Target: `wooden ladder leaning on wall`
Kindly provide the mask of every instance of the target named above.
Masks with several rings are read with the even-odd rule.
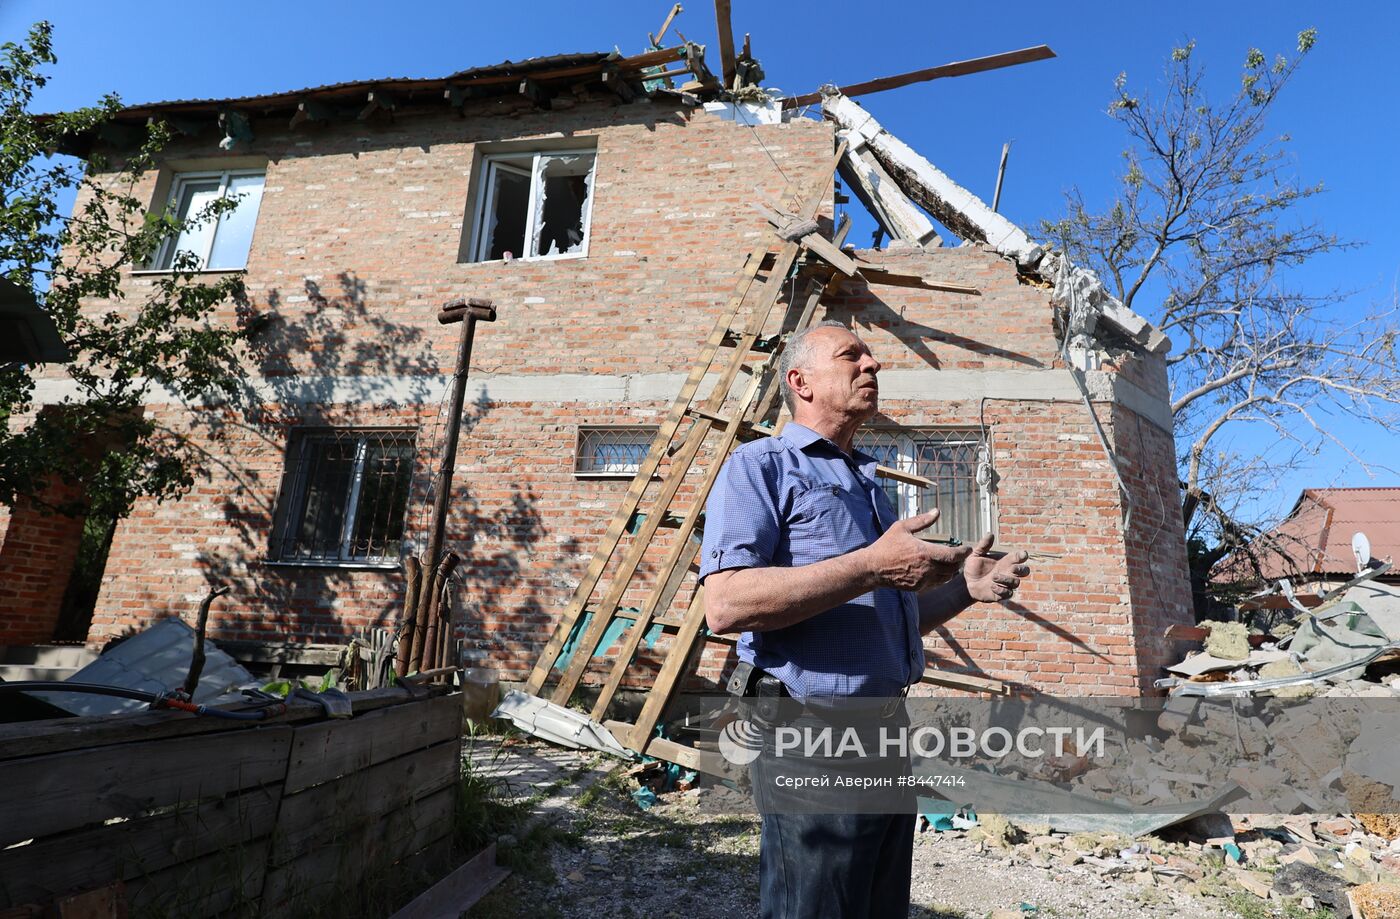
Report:
[[[855,265],[839,250],[844,227],[834,243],[816,232],[814,220],[846,146],[842,142],[830,167],[803,200],[787,228],[778,227],[781,247],[760,246],[747,255],[737,277],[737,283],[613,517],[576,590],[530,674],[524,690],[539,697],[571,637],[575,638],[572,658],[547,698],[560,706],[569,703],[596,650],[615,619],[630,621],[590,715],[601,722],[648,630],[659,624],[673,637],[635,723],[607,721],[606,726],[627,748],[712,772],[715,764],[697,750],[654,736],[656,726],[686,675],[698,647],[705,639],[703,586],[696,587],[680,619],[667,616],[699,549],[699,517],[724,461],[738,442],[777,433],[763,424],[782,388],[776,369],[784,345],[791,334],[810,325],[820,300],[845,275],[854,275]],[[827,261],[837,270],[812,272],[799,296],[790,296],[774,337],[762,338],[770,316],[807,251]],[[643,560],[661,526],[676,527],[655,569],[639,578]],[[622,599],[645,576],[652,581],[640,609],[621,609]],[[751,380],[728,415],[721,412],[740,370],[747,370]],[[692,469],[705,465],[698,483],[687,489],[688,506],[676,513],[671,510]],[[706,398],[697,398],[701,384],[712,371],[718,374]],[[666,454],[672,459],[663,477],[649,490]],[[739,330],[731,327],[751,301],[746,321]],[[905,481],[929,484],[918,476],[897,475]],[[625,532],[632,535],[619,556]],[[705,443],[712,442],[712,450],[702,458]]]

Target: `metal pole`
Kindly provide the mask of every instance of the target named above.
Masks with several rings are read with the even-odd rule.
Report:
[[[425,572],[436,568],[445,532],[446,520],[461,424],[465,392],[477,320],[496,321],[496,311],[489,300],[472,299],[463,304],[458,301],[445,305],[438,321],[445,323],[459,321],[463,323],[453,384],[451,412],[448,422],[441,463],[438,474],[432,519],[432,529],[423,566]]]
[[[1004,176],[1008,159],[1011,142],[1005,142],[1000,160],[999,166],[991,209],[997,213]]]

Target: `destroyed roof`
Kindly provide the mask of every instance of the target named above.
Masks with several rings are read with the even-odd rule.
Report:
[[[1353,575],[1357,568],[1351,545],[1352,535],[1359,531],[1366,534],[1372,546],[1372,554],[1379,558],[1393,555],[1400,546],[1400,487],[1342,488],[1304,489],[1285,521],[1258,539],[1270,548],[1264,555],[1261,566],[1266,577],[1272,580],[1298,574]],[[1222,560],[1216,575],[1229,580],[1242,565],[1239,559],[1233,557]]]
[[[1067,313],[1069,344],[1075,348],[1086,348],[1100,323],[1108,327],[1136,347],[1150,352],[1167,353],[1172,343],[1159,329],[1115,298],[1095,272],[1073,263],[1068,257],[1038,244],[1020,227],[992,209],[976,195],[960,185],[886,129],[858,103],[832,88],[823,93],[823,114],[834,123],[847,142],[845,163],[860,172],[859,154],[866,149],[905,195],[960,238],[988,246],[1024,271],[1054,286],[1052,300]]]
[[[303,100],[308,96],[319,96],[380,87],[395,87],[410,90],[424,88],[439,88],[448,81],[470,81],[490,76],[522,76],[547,71],[601,63],[619,57],[615,52],[583,52],[536,57],[517,62],[507,60],[500,63],[461,70],[444,77],[394,77],[348,81],[268,94],[240,97],[222,97],[148,102],[124,107],[120,116],[140,116],[179,109],[203,109],[214,106],[275,107]]]

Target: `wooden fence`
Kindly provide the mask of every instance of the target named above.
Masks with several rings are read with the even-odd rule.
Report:
[[[317,705],[298,702],[273,723],[246,723],[165,713],[0,725],[0,911],[31,905],[47,907],[85,890],[124,900],[130,916],[215,916],[223,914],[281,917],[326,914],[346,893],[408,866],[440,870],[450,850],[460,763],[462,711],[460,695],[439,691],[414,698],[399,688],[353,694],[354,718],[326,720]]]

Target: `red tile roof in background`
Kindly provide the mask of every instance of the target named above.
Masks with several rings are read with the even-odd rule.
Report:
[[[1400,557],[1400,487],[1304,489],[1289,517],[1262,538],[1279,545],[1262,564],[1265,575],[1271,579],[1300,574],[1355,575],[1356,563],[1351,547],[1352,535],[1360,530],[1367,535],[1375,558]],[[1216,572],[1227,580],[1241,566],[1239,558],[1229,557],[1220,563]]]

